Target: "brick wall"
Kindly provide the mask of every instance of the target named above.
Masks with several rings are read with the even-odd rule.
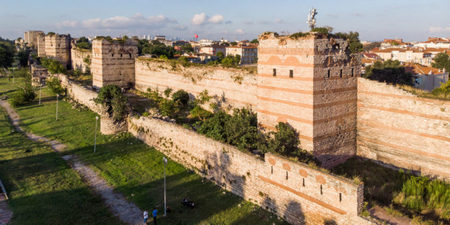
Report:
[[[240,151],[236,148],[213,140],[172,123],[146,117],[136,118],[130,117],[128,121],[128,130],[138,138],[167,155],[172,159],[195,171],[235,194],[255,203],[285,219],[292,224],[322,224],[326,221],[334,221],[338,224],[371,224],[358,216],[363,199],[362,184],[358,185],[347,179],[342,178],[311,168],[304,164],[296,162],[271,154],[266,154],[264,158],[260,158],[254,155]]]
[[[136,61],[136,70],[135,85],[136,89],[147,92],[147,88],[157,89],[162,92],[167,88],[172,88],[174,91],[182,89],[194,95],[198,95],[201,91],[208,90],[209,96],[217,96],[217,100],[225,106],[229,105],[236,108],[251,106],[256,103],[256,76],[243,70],[235,69],[226,69],[218,67],[206,66],[199,66],[183,67],[177,64],[172,64],[152,59],[138,58]]]
[[[90,66],[90,65],[85,62],[84,59],[88,58],[90,61],[92,57],[92,51],[93,50],[72,48],[71,51],[71,57],[72,67],[75,71],[75,69],[80,70],[84,73]]]
[[[358,84],[357,149],[358,155],[393,165],[418,171],[425,175],[434,175],[449,180],[450,177],[450,102],[420,98],[414,95],[390,85],[358,77]]]

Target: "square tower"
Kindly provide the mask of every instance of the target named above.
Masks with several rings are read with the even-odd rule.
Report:
[[[134,86],[135,77],[135,59],[138,53],[137,41],[129,39],[124,41],[122,40],[108,40],[104,38],[97,38],[92,43],[92,57],[91,70],[93,77],[93,86],[99,88],[111,84],[121,87],[125,87]]]
[[[71,65],[70,64],[70,52],[71,46],[70,48],[71,39],[70,35],[58,34],[52,33],[48,33],[45,37],[45,56],[56,59],[57,60],[62,63],[62,65],[66,68]]]
[[[265,33],[260,35],[258,51],[257,102],[258,121],[264,127],[273,131],[278,122],[286,122],[298,131],[302,149],[309,151],[319,159],[324,167],[331,167],[340,163],[356,154],[356,123],[357,101],[357,82],[356,77],[360,75],[360,61],[359,56],[351,54],[348,48],[348,42],[342,39],[338,39],[317,33],[312,32],[302,35],[280,36],[275,33]]]

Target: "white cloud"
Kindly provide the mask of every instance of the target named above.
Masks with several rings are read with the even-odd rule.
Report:
[[[208,22],[216,24],[221,23],[224,21],[224,17],[222,15],[218,14],[216,15],[215,15],[208,19]]]
[[[153,16],[146,17],[138,13],[130,17],[120,16],[116,16],[108,18],[100,19],[102,18],[93,18],[84,20],[80,22],[76,21],[64,21],[60,23],[57,23],[57,27],[76,27],[90,29],[115,29],[134,28],[138,27],[145,28],[150,28],[161,27],[165,26],[169,24],[176,24],[176,21],[168,18],[163,15]]]
[[[243,34],[244,33],[243,29],[237,29],[236,32],[238,34]]]
[[[206,15],[205,13],[201,13],[199,14],[195,14],[193,18],[192,19],[192,24],[196,25],[200,25],[204,23],[206,20]]]
[[[197,25],[212,24],[219,24],[223,23],[224,19],[225,18],[221,15],[219,14],[213,15],[215,16],[210,17],[203,12],[202,13],[196,14],[193,17],[191,21],[193,25]]]
[[[445,33],[450,32],[450,27],[441,27],[435,26],[437,27],[430,27],[429,30],[431,33]]]

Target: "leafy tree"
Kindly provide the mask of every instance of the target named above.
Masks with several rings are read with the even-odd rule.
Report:
[[[43,66],[48,69],[49,72],[53,74],[61,73],[65,73],[67,72],[63,65],[58,61],[54,59],[48,58],[41,58],[41,60],[42,66]]]
[[[125,116],[126,116],[128,111],[126,103],[127,103],[127,97],[123,95],[120,88],[118,86],[114,85],[106,85],[100,89],[99,93],[97,97],[94,101],[99,104],[103,104],[106,108],[107,113],[113,118],[113,120],[117,122],[123,120]]]
[[[366,72],[363,76],[367,78],[372,80],[376,80],[381,82],[385,82],[389,84],[403,84],[413,86],[413,74],[406,72],[404,67],[400,63],[398,60],[392,61],[393,60],[388,60],[384,62],[377,61],[373,66],[366,67]]]
[[[15,49],[13,44],[11,41],[0,38],[0,67],[2,67],[6,68],[11,66],[12,65]]]
[[[194,52],[194,48],[192,47],[190,43],[187,43],[181,46],[181,51],[184,52]]]
[[[218,52],[216,53],[216,57],[217,57],[219,62],[223,60],[224,58],[225,57],[223,52]]]
[[[155,55],[159,57],[161,56],[165,56],[170,59],[173,58],[175,51],[174,47],[164,45],[164,44],[156,40],[151,41],[151,43],[145,40],[140,40],[138,46],[138,51],[140,48],[140,53],[143,54],[150,54]]]
[[[77,41],[76,43],[76,47],[82,49],[92,49],[92,45],[89,40],[85,37],[80,37]]]
[[[203,121],[205,121],[205,120],[213,115],[214,114],[204,109],[198,105],[195,105],[193,109],[192,110],[191,109],[189,114],[191,118]]]
[[[450,72],[450,58],[448,54],[444,53],[440,53],[436,55],[433,60],[432,66],[439,69],[444,69],[448,72]]]
[[[235,55],[237,56],[227,56],[221,60],[221,64],[226,67],[235,67],[239,65],[240,63],[240,55]]]
[[[183,108],[187,106],[190,98],[188,93],[186,91],[182,90],[179,90],[174,93],[173,92],[172,98],[176,105],[183,107]]]
[[[53,77],[47,81],[47,85],[50,89],[52,92],[52,93],[61,95],[65,94],[65,90],[66,91],[62,86],[60,81],[57,77]]]
[[[440,87],[438,88],[434,88],[436,89],[432,90],[432,94],[437,95],[437,96],[441,95],[445,98],[450,97],[450,81],[445,82],[447,83],[442,83]]]
[[[252,39],[254,40],[250,41],[250,43],[257,44],[259,43],[258,39]]]
[[[231,47],[232,46],[236,46],[238,43],[234,41],[232,42],[230,42]]]
[[[349,48],[350,52],[355,53],[362,52],[363,50],[363,46],[359,39],[359,34],[358,32],[354,32],[344,33],[338,32],[340,33],[335,33],[334,36],[345,39],[349,41]]]
[[[23,82],[18,91],[13,95],[11,99],[11,103],[13,106],[17,106],[24,105],[30,103],[35,99],[36,95],[32,86],[31,81],[32,78],[30,73],[25,69],[20,69],[22,70],[17,70],[13,72],[13,76],[18,77],[24,77]]]
[[[23,67],[26,67],[28,64],[28,59],[31,51],[28,49],[24,49],[17,52],[17,58],[19,62],[19,65]]]

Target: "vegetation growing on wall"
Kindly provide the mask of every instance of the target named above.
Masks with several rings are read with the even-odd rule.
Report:
[[[402,84],[412,86],[413,84],[413,75],[410,73],[405,71],[405,69],[398,60],[387,60],[383,62],[379,61],[374,63],[374,65],[366,67],[364,77],[369,79],[396,85],[397,84]]]
[[[76,44],[75,44],[77,48],[82,49],[92,49],[92,45],[89,40],[85,37],[80,37],[76,42]]]
[[[397,171],[384,167],[371,161],[357,158],[353,158],[342,164],[334,168],[333,172],[350,178],[355,177],[359,177],[364,183],[364,199],[369,202],[369,206],[379,205],[390,210],[396,210],[401,214],[411,217],[421,217],[421,220],[430,220],[432,224],[448,224],[450,221],[450,184],[439,180],[432,180],[428,178],[412,175],[401,170]]]
[[[66,73],[67,71],[61,63],[55,59],[43,57],[44,58],[40,58],[41,63],[43,67],[47,68],[50,73],[55,74],[62,73]]]
[[[47,85],[53,94],[64,95],[66,90],[62,86],[60,81],[57,77],[53,77],[49,79],[48,78]]]
[[[162,97],[158,90],[154,90],[148,89],[144,95],[152,101],[151,106],[158,111],[161,116],[170,118],[186,127],[219,141],[235,146],[241,150],[253,152],[259,150],[263,152],[272,152],[289,157],[297,159],[302,162],[320,164],[311,154],[299,148],[300,143],[298,137],[298,133],[288,123],[279,123],[276,128],[277,130],[266,134],[258,129],[257,114],[250,109],[246,108],[238,109],[234,109],[232,115],[216,106],[212,106],[215,112],[211,112],[204,109],[200,106],[208,103],[212,98],[206,91],[202,92],[195,100],[191,100],[188,93],[183,90],[179,90],[171,95],[172,89],[167,89],[163,92],[166,98]]]
[[[127,114],[128,111],[127,106],[127,100],[126,96],[124,96],[119,87],[115,85],[107,85],[103,87],[102,87],[99,92],[98,97],[94,100],[96,103],[104,105],[106,108],[106,112],[110,115],[108,116],[112,117],[115,122],[118,122],[124,119]]]

